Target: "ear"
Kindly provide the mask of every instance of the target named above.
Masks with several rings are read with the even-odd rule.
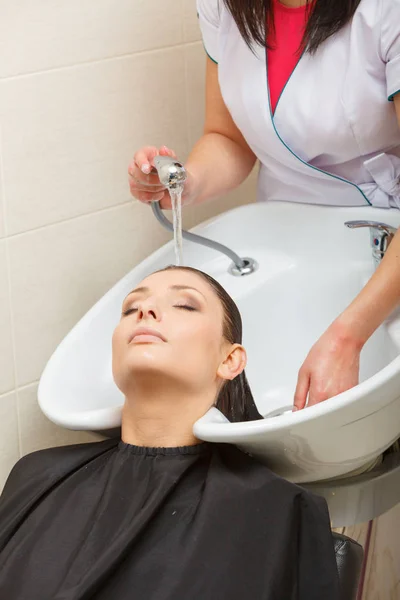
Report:
[[[223,380],[232,380],[236,377],[242,373],[246,366],[247,362],[247,355],[245,350],[243,346],[239,344],[235,344],[230,347],[229,352],[226,357],[224,361],[220,364],[217,371],[217,375]]]

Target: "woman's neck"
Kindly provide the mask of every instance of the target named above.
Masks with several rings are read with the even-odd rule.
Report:
[[[153,384],[141,389],[139,385],[127,395],[123,409],[122,420],[122,441],[132,445],[151,447],[174,447],[194,445],[200,442],[193,434],[193,424],[207,412],[214,402],[214,394],[202,394],[197,397],[195,393],[171,388],[171,386],[156,389]]]

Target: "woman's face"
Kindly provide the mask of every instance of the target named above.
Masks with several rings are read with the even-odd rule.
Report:
[[[223,339],[223,310],[221,302],[212,288],[201,276],[182,270],[170,270],[153,274],[140,283],[125,299],[122,306],[122,316],[113,336],[113,373],[115,381],[122,392],[126,394],[135,378],[145,375],[161,375],[166,379],[182,385],[184,390],[190,389],[195,393],[218,385],[224,379],[231,379],[244,369],[246,356],[243,349],[239,347],[235,350],[236,362],[221,366],[234,347]]]

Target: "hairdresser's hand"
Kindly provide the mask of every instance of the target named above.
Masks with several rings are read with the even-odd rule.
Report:
[[[331,325],[311,349],[299,372],[294,401],[294,410],[304,409],[305,405],[310,406],[326,400],[357,385],[359,381],[359,365],[362,346],[341,328],[339,320]]]
[[[130,189],[132,196],[144,203],[149,203],[157,201],[161,201],[161,208],[166,209],[171,209],[171,200],[168,192],[161,183],[157,174],[150,172],[154,166],[154,158],[158,155],[176,157],[175,152],[165,146],[158,148],[151,146],[147,146],[140,149],[135,155],[128,169]],[[187,204],[193,202],[195,195],[195,184],[193,178],[188,171],[182,197],[182,203]]]

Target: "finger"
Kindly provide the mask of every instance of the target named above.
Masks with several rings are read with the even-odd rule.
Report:
[[[154,163],[153,164],[154,157],[158,155],[158,149],[153,146],[147,146],[140,149],[135,155],[133,161],[133,165],[136,165],[144,174],[149,174]]]
[[[169,193],[165,192],[164,191],[164,195],[162,199],[161,198],[160,207],[164,210],[171,210],[172,208],[172,204],[171,199]]]
[[[164,194],[164,193],[155,194],[151,192],[139,192],[134,196],[141,202],[146,203],[150,203],[163,200]]]
[[[177,156],[175,152],[171,149],[166,146],[162,146],[159,150],[159,154],[165,156],[170,156],[173,158],[177,158]]]
[[[328,399],[334,395],[334,392],[330,393],[326,390],[322,391],[317,388],[311,384],[309,392],[308,406],[312,406],[324,401]]]
[[[295,391],[293,411],[302,410],[306,406],[307,398],[310,386],[310,375],[308,371],[304,371],[300,370],[298,377],[297,385]]]
[[[147,176],[147,179],[136,179],[136,177],[129,176],[129,185],[132,193],[135,192],[148,191],[146,192],[159,193],[165,191],[165,186],[162,185],[157,177],[153,181],[153,177]],[[151,189],[148,187],[151,186]]]
[[[128,166],[128,174],[130,183],[135,184],[142,187],[147,187],[151,186],[153,189],[164,187],[161,183],[157,172],[155,169],[151,169],[150,173],[146,174],[138,167],[134,161]]]
[[[148,202],[161,201],[164,197],[164,190],[163,190],[159,192],[151,192],[144,190],[138,190],[134,188],[130,190],[131,195],[136,199],[140,200],[142,202]]]

